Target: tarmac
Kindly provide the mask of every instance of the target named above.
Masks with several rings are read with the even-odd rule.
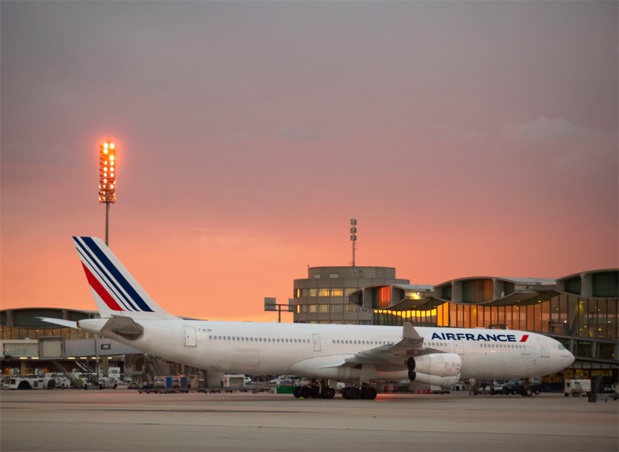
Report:
[[[338,395],[334,400],[312,399],[295,399],[290,394],[236,393],[139,394],[136,390],[62,390],[0,391],[0,451],[176,451],[198,450],[213,451],[560,451],[619,451],[619,403],[602,395],[594,404],[585,397],[565,397],[561,394],[547,393],[532,397],[479,395],[457,392],[449,394],[379,394],[376,400],[344,400]]]

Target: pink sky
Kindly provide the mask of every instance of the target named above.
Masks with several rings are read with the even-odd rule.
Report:
[[[454,278],[483,275],[555,278],[586,270],[618,267],[618,2],[2,2],[1,154],[1,308],[44,306],[95,309],[70,237],[74,235],[104,236],[105,207],[97,202],[98,144],[108,137],[118,145],[118,201],[111,209],[110,246],[159,305],[176,314],[214,319],[276,319],[276,314],[263,312],[263,296],[274,296],[282,303],[292,296],[293,280],[307,277],[307,266],[350,265],[349,218],[359,221],[357,265],[396,267],[398,276],[417,284],[438,284]]]

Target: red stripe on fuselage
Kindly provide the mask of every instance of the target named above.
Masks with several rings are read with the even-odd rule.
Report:
[[[122,309],[105,289],[98,280],[89,270],[86,266],[82,263],[85,274],[89,283],[92,288],[106,304],[111,310],[116,311],[124,311]]]
[[[527,341],[527,340],[529,336],[530,335],[527,334],[523,335],[520,342],[524,342]]]

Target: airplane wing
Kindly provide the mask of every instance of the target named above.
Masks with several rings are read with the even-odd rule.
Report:
[[[400,372],[407,368],[407,360],[411,357],[436,353],[441,354],[445,352],[424,346],[424,339],[410,323],[404,323],[402,339],[397,342],[357,352],[353,355],[336,355],[314,358],[302,361],[292,366],[291,370],[300,375],[307,373],[332,374],[336,369],[340,369],[339,375],[349,375],[355,369],[361,369],[361,381],[369,381],[376,378],[377,371],[386,372]]]
[[[403,326],[403,336],[401,340],[394,344],[389,344],[359,352],[352,357],[345,359],[345,365],[353,366],[370,364],[385,369],[393,367],[401,368],[409,357],[433,353],[442,353],[434,349],[424,347],[423,343],[424,339],[419,334],[411,323],[405,323]]]

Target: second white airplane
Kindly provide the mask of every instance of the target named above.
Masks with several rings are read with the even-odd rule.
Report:
[[[309,324],[261,323],[185,320],[168,313],[155,303],[102,241],[93,237],[73,237],[75,245],[101,316],[101,319],[88,319],[75,322],[46,318],[48,322],[79,328],[112,339],[161,358],[216,372],[255,374],[293,374],[314,379],[314,385],[296,387],[294,397],[334,398],[336,381],[347,382],[347,387],[341,391],[344,399],[374,399],[377,391],[371,383],[380,380],[410,380],[448,388],[461,379],[523,379],[557,372],[573,364],[574,356],[558,341],[537,333],[513,330],[472,329],[413,327],[410,323],[400,327]]]

